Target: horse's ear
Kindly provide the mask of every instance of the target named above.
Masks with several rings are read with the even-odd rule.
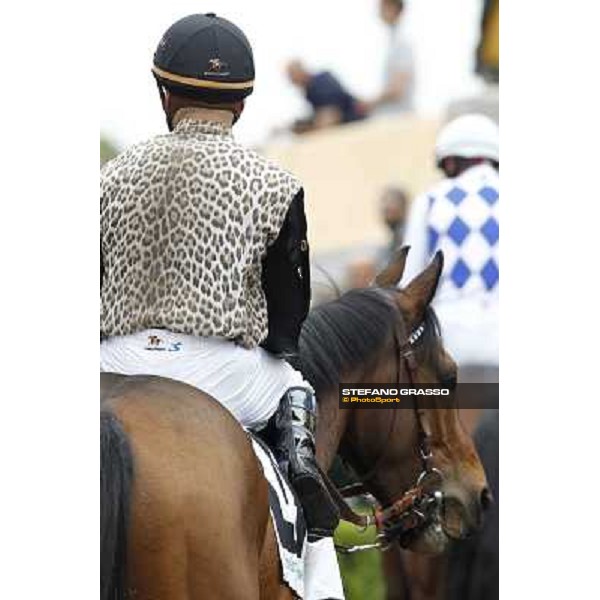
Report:
[[[391,260],[388,264],[374,279],[374,285],[384,288],[387,287],[395,287],[400,281],[404,272],[407,256],[411,246],[405,246],[393,252],[394,254]]]
[[[432,301],[438,286],[444,263],[444,259],[442,251],[438,250],[430,264],[405,287],[400,300],[402,307],[406,312],[408,317],[414,325],[418,324],[424,317],[426,309]]]

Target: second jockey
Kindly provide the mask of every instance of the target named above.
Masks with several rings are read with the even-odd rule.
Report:
[[[101,181],[101,370],[129,375],[150,374],[182,381],[214,396],[245,428],[259,430],[269,422],[276,432],[276,453],[285,463],[305,513],[310,541],[330,537],[340,519],[315,462],[316,399],[313,390],[297,369],[299,334],[310,304],[310,276],[303,186],[296,177],[233,140],[231,129],[244,110],[245,98],[253,92],[255,74],[252,49],[244,33],[231,22],[211,14],[190,16],[176,22],[164,35],[154,55],[153,71],[170,132],[133,146],[103,167]]]

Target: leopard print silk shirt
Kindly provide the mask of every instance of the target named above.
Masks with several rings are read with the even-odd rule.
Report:
[[[261,263],[268,247],[277,237],[290,203],[302,186],[296,178],[273,163],[235,143],[230,126],[217,122],[185,118],[178,122],[173,132],[134,146],[105,165],[101,173],[101,251],[103,279],[101,289],[101,333],[104,337],[124,335],[148,328],[162,328],[192,335],[232,339],[246,347],[254,347],[266,338],[268,325],[265,295],[261,286]]]

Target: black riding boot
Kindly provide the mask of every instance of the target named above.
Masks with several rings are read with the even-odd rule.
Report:
[[[273,419],[276,431],[275,451],[284,471],[288,473],[291,484],[298,496],[304,511],[308,533],[310,541],[332,535],[339,522],[339,513],[329,493],[317,466],[315,454],[316,402],[314,393],[309,388],[295,387],[289,389],[283,397]]]

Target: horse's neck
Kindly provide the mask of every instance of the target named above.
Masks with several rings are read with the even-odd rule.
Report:
[[[337,453],[347,422],[350,411],[343,411],[339,409],[338,400],[338,389],[334,389],[318,396],[319,418],[317,429],[317,458],[321,467],[326,471],[330,468]]]
[[[355,409],[341,410],[339,406],[338,388],[337,386],[326,393],[317,394],[319,417],[317,429],[317,458],[320,466],[326,471],[330,468],[337,454],[348,425],[349,420]],[[354,374],[348,380],[359,385],[364,382],[395,381],[397,377],[394,363],[388,364],[384,361],[379,363],[360,375]]]

